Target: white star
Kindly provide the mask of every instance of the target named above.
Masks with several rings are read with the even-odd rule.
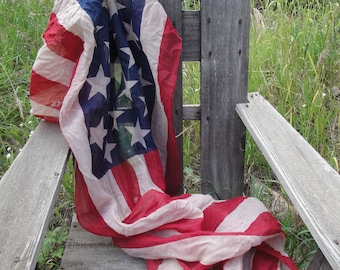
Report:
[[[119,95],[118,97],[120,97],[124,95],[132,101],[131,90],[134,85],[139,81],[135,80],[130,80],[132,81],[126,80],[125,76],[124,75],[125,88]]]
[[[118,129],[118,125],[117,118],[124,113],[124,111],[118,110],[113,110],[115,111],[110,111],[109,114],[113,119],[113,126],[112,130],[116,129],[117,131]]]
[[[119,49],[121,50],[121,51],[128,55],[129,55],[129,64],[128,68],[130,68],[135,64],[135,60],[129,47],[124,47]]]
[[[138,142],[145,148],[147,148],[146,143],[144,138],[149,132],[150,134],[150,129],[141,129],[139,121],[137,120],[135,127],[129,127],[127,126],[126,128],[131,135],[132,135],[131,142],[131,146]]]
[[[142,86],[142,87],[152,85],[152,83],[144,79],[142,75],[142,68],[140,68],[139,67],[138,72]]]
[[[110,17],[111,17],[118,12],[118,10],[126,8],[126,7],[120,4],[115,1],[104,1],[102,2],[107,2],[107,7],[110,12]]]
[[[127,41],[135,41],[135,42],[139,40],[138,36],[137,36],[133,30],[132,23],[131,21],[130,24],[129,24],[125,22],[123,22],[124,26],[127,31]]]
[[[112,159],[111,152],[116,146],[118,144],[114,143],[108,143],[107,141],[105,151],[105,156],[104,156],[106,160],[112,164],[113,163]]]
[[[117,10],[125,9],[127,7],[121,4],[116,2]]]
[[[96,77],[91,77],[87,78],[87,82],[92,86],[89,96],[89,100],[90,99],[96,94],[99,92],[100,93],[106,98],[107,98],[106,87],[110,82],[111,81],[110,77],[106,77],[103,70],[102,66],[100,66]]]
[[[103,121],[103,117],[97,127],[90,127],[90,144],[97,144],[103,151],[103,138],[107,135],[107,131],[104,127]]]
[[[96,26],[96,32],[98,32],[105,26],[101,25],[97,25],[99,26]]]
[[[103,7],[107,9],[108,8],[107,1],[103,1],[102,6]]]
[[[110,43],[107,41],[105,41],[103,42],[106,47],[106,49],[108,53],[108,56],[110,51],[109,45],[110,47]],[[110,57],[107,57],[107,63],[110,63]]]
[[[145,97],[143,96],[138,97],[142,100],[145,106],[144,115],[143,114],[144,118],[148,113],[147,106],[146,107]]]

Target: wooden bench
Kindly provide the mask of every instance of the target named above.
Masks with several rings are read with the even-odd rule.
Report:
[[[182,130],[182,119],[201,120],[201,165],[202,192],[209,193],[213,190],[219,198],[228,198],[242,194],[244,178],[244,145],[247,128],[269,163],[300,215],[312,234],[321,251],[311,264],[310,269],[340,269],[340,201],[337,196],[340,192],[340,177],[331,167],[284,119],[259,93],[247,94],[248,50],[250,15],[249,1],[202,0],[200,11],[181,11],[181,0],[162,0],[161,2],[183,39],[182,61],[201,61],[201,106],[182,105],[182,72],[180,68],[174,107],[176,133],[180,134]],[[0,255],[1,269],[34,269],[59,189],[69,154],[69,149],[60,131],[58,125],[42,121],[0,182]],[[110,239],[96,236],[84,231],[74,218],[61,267],[67,269],[145,269],[145,261],[129,257],[112,245]],[[180,150],[182,142],[179,135],[178,144]]]

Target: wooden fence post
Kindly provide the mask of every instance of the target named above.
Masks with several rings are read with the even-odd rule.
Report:
[[[201,4],[201,109],[201,175],[203,182],[202,193],[210,193],[212,189],[219,198],[228,198],[242,194],[244,175],[244,159],[245,129],[235,110],[236,103],[245,102],[247,97],[248,69],[249,30],[250,20],[250,5],[249,0],[203,0]]]

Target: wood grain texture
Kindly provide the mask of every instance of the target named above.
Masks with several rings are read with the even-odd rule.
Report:
[[[201,2],[201,26],[202,30],[201,39],[201,164],[202,192],[207,193],[216,192],[219,198],[228,198],[242,194],[244,175],[244,157],[245,129],[235,111],[235,104],[246,101],[247,95],[248,61],[250,6],[249,0],[230,1],[220,0],[206,0]]]
[[[200,107],[201,106],[197,104],[183,105],[183,120],[200,120],[201,116]]]
[[[127,255],[121,250],[113,245],[111,238],[94,235],[84,230],[78,222],[75,215],[74,215],[69,236],[61,265],[61,269],[70,270],[103,270],[108,269],[131,270],[146,269],[146,262],[142,259],[134,258]]]
[[[183,61],[201,61],[201,30],[200,15],[200,11],[183,11],[182,35],[183,43]]]
[[[264,155],[298,212],[333,269],[340,269],[340,202],[339,198],[340,190],[340,176],[304,139],[266,100],[257,93],[249,94],[249,103],[237,105],[237,111],[252,136]]]
[[[0,182],[0,255],[1,269],[34,269],[47,226],[52,212],[66,164],[69,150],[68,146],[57,124],[49,123],[42,121],[26,144]]]
[[[320,249],[317,251],[307,270],[331,270],[333,269],[329,264],[327,260]]]

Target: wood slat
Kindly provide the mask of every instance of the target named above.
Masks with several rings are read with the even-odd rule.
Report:
[[[244,158],[245,129],[235,111],[236,103],[245,102],[247,97],[248,55],[250,10],[250,2],[246,0],[233,1],[217,0],[206,0],[201,2],[201,27],[202,31],[201,40],[201,138],[201,177],[203,181],[202,192],[207,193],[215,191],[219,198],[228,198],[242,194],[243,189],[244,169]]]
[[[74,215],[68,240],[66,246],[60,269],[71,270],[103,270],[108,269],[131,270],[146,269],[146,264],[144,260],[131,257],[126,254],[121,250],[112,244],[111,238],[94,235],[84,230],[78,222],[75,215]]]
[[[307,270],[330,270],[334,269],[329,265],[329,263],[325,257],[320,249],[318,249]]]
[[[0,182],[0,255],[1,269],[34,269],[47,226],[49,222],[67,160],[69,148],[57,124],[49,123],[43,121],[39,125]]]
[[[183,120],[200,120],[201,114],[201,112],[200,105],[196,104],[187,104],[183,106]]]
[[[249,103],[237,105],[237,111],[252,136],[264,155],[298,212],[333,269],[340,269],[340,202],[339,198],[340,190],[340,176],[304,139],[264,98],[255,93],[249,95]]]
[[[200,11],[183,11],[182,33],[183,45],[182,56],[183,54],[183,61],[201,61],[201,46],[200,48],[201,40],[201,30],[200,15]]]
[[[166,10],[168,15],[174,26],[180,35],[183,41],[182,58],[183,61],[200,61],[201,57],[201,48],[200,44],[201,40],[200,15],[200,11],[181,11],[181,1],[177,0],[160,0],[160,2]]]

